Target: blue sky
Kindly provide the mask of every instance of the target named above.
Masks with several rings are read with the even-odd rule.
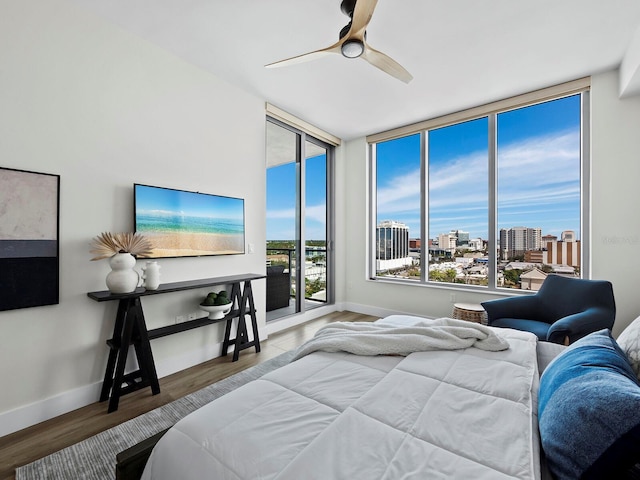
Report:
[[[267,169],[267,240],[295,240],[296,163],[287,163]],[[306,159],[306,178],[305,231],[307,240],[326,240],[326,159],[324,154]]]
[[[574,230],[579,239],[580,226],[580,96],[570,97],[499,114],[498,120],[498,229],[520,226],[541,228],[543,234],[559,235],[564,230]],[[457,229],[469,232],[471,238],[488,238],[487,226],[488,208],[488,161],[487,118],[482,118],[461,124],[430,131],[428,147],[429,165],[429,238],[435,238],[438,234]],[[408,224],[411,238],[420,237],[420,135],[411,136],[378,144],[377,159],[377,220],[395,220]]]
[[[139,213],[176,214],[198,217],[223,219],[242,219],[244,215],[244,203],[242,199],[190,192],[140,185],[135,185],[136,208]]]

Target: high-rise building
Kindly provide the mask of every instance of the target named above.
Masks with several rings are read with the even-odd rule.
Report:
[[[383,221],[377,227],[376,233],[377,237],[377,259],[386,260],[407,257],[409,250],[409,229],[405,224],[394,221]]]
[[[409,253],[409,227],[403,223],[387,220],[379,223],[376,230],[377,266],[377,271],[399,268],[409,265],[412,263]]]
[[[469,232],[461,231],[463,230],[451,230],[450,235],[454,235],[456,239],[456,246],[467,246],[469,243]]]
[[[561,235],[561,241],[549,241],[544,244],[545,252],[544,263],[551,265],[565,265],[573,267],[580,267],[581,261],[581,244],[579,240],[576,240],[575,231],[563,231]]]
[[[480,251],[483,249],[483,240],[480,238],[476,238],[474,239],[470,239],[469,242],[469,247],[471,250]]]
[[[452,233],[442,234],[438,235],[438,245],[440,250],[446,251],[450,253],[454,253],[457,245],[457,240],[456,236]]]
[[[545,263],[544,260],[544,254],[547,253],[540,250],[529,250],[525,252],[524,257],[524,261],[528,263],[532,263],[541,264]]]
[[[540,250],[542,246],[541,236],[542,238],[541,228],[517,227],[513,227],[508,229],[501,229],[499,238],[501,257],[504,261],[515,256],[523,255],[527,250]]]

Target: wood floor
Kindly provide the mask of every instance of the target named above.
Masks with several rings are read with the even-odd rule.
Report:
[[[268,340],[261,343],[261,352],[256,354],[254,348],[241,352],[238,362],[231,362],[229,357],[220,357],[169,376],[160,379],[161,394],[152,396],[149,388],[126,395],[120,399],[119,407],[116,412],[107,414],[107,403],[95,403],[4,437],[0,438],[0,480],[15,480],[15,468],[26,464],[64,448],[202,388],[264,361],[295,348],[311,337],[324,324],[337,321],[374,321],[376,317],[347,312],[335,312],[302,325],[271,335]]]

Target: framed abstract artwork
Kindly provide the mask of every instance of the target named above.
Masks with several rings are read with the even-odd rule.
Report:
[[[8,310],[54,304],[59,304],[59,194],[60,176],[56,175],[5,168],[0,167],[0,310]]]

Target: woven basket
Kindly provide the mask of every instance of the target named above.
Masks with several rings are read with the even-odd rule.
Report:
[[[453,308],[452,318],[457,319],[478,323],[485,325],[487,324],[486,312],[484,310],[481,305],[465,304],[455,304]]]

